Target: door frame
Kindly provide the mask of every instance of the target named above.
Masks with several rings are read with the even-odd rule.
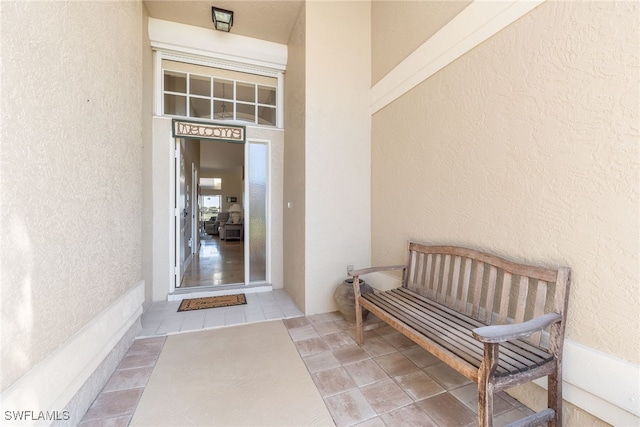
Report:
[[[250,250],[249,246],[250,240],[250,228],[245,221],[244,228],[244,281],[239,284],[229,284],[229,286],[244,287],[251,285],[260,285],[271,284],[272,234],[272,141],[268,139],[252,138],[246,137],[244,145],[245,177],[243,187],[244,192],[243,209],[244,218],[249,218],[250,203],[248,199],[249,183],[248,177],[249,171],[249,147],[251,143],[267,145],[267,179],[266,202],[266,228],[265,281],[249,282],[250,272]],[[169,294],[173,294],[177,289],[181,289],[180,284],[183,275],[180,257],[180,247],[181,243],[180,228],[181,214],[178,202],[180,191],[180,167],[181,157],[180,142],[182,138],[171,136],[172,148],[170,153],[172,166],[170,171],[169,184],[171,210],[173,219],[171,228],[170,251],[172,255],[173,265],[170,269],[171,273],[169,290]],[[206,291],[211,291],[211,287],[207,287]],[[192,204],[196,202],[194,197]],[[195,287],[193,291],[199,291]],[[193,189],[197,188],[194,183]]]

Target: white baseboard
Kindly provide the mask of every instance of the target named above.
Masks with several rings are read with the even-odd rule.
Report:
[[[67,405],[124,335],[134,324],[141,315],[144,301],[144,281],[141,281],[93,319],[59,348],[8,388],[0,397],[0,405],[3,425],[22,426],[37,426],[50,425],[53,420],[33,420],[41,410],[50,414],[61,413]],[[33,411],[35,415],[19,423],[14,419],[7,420],[6,411]]]
[[[633,364],[623,360],[570,340],[565,339],[563,354],[563,399],[602,420],[617,426],[640,426],[640,365]],[[400,279],[383,273],[373,273],[363,277],[368,284],[378,291],[383,291],[395,288],[400,286]],[[546,389],[547,377],[533,382]]]

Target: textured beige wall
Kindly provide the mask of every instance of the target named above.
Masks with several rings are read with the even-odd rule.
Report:
[[[371,31],[371,44],[372,48],[371,69],[372,84],[376,83],[403,60],[445,25],[471,2],[454,0],[443,1],[387,0],[373,0],[371,4],[372,23],[376,23],[375,31]]]
[[[1,391],[6,388],[51,353],[141,279],[141,226],[142,66],[142,7],[140,2],[1,2],[2,74],[1,260],[2,350],[0,363],[2,367]]]
[[[148,32],[148,12],[143,3],[142,26],[143,41],[142,48],[142,68],[143,72],[142,83],[143,98],[142,131],[142,184],[144,191],[142,191],[142,214],[141,219],[142,241],[142,276],[145,282],[145,304],[149,305],[152,301],[153,277],[153,207],[151,174],[152,166],[151,129],[152,125],[153,107],[153,55],[150,44]]]
[[[285,77],[284,121],[285,125],[284,151],[283,216],[284,223],[283,236],[284,288],[293,299],[300,309],[304,310],[305,304],[305,288],[304,284],[305,266],[305,120],[306,113],[305,74],[305,46],[306,6],[303,5],[288,42],[288,57],[287,70]]]
[[[567,265],[574,269],[567,332],[569,339],[636,364],[640,362],[639,307],[639,222],[638,65],[639,61],[638,4],[630,2],[547,2],[462,57],[378,113],[373,118],[372,142],[373,258],[376,264],[401,262],[406,240],[459,244],[487,250],[520,261],[552,266]]]
[[[314,1],[306,3],[306,31],[305,184],[305,258],[306,314],[323,313],[337,309],[333,298],[335,287],[346,279],[346,265],[367,266],[370,261],[370,142],[371,116],[368,111],[369,93],[371,15],[369,2],[353,1]]]

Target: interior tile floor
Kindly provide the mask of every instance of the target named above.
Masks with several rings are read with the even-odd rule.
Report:
[[[84,427],[111,426],[128,426],[147,381],[160,354],[167,334],[271,319],[282,319],[295,345],[337,426],[433,426],[444,427],[477,425],[477,394],[475,385],[403,336],[370,314],[365,324],[365,344],[361,347],[354,342],[355,327],[336,312],[312,316],[285,316],[284,311],[289,309],[292,301],[283,290],[258,294],[246,294],[253,303],[232,311],[220,308],[199,311],[204,313],[176,313],[178,302],[169,302],[155,305],[142,316],[148,332],[137,339],[101,393],[87,412],[80,425]],[[534,412],[505,393],[499,393],[494,402],[494,425],[501,426]],[[249,312],[262,314],[248,315],[246,310],[251,305]]]
[[[219,235],[209,235],[204,233],[200,235],[200,248],[197,254],[194,254],[193,258],[186,270],[181,283],[182,288],[223,285],[240,283],[244,282],[244,241],[240,240],[221,240]]]

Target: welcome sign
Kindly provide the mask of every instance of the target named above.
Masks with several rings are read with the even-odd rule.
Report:
[[[245,126],[224,125],[209,123],[188,121],[173,119],[173,138],[180,138],[205,139],[239,143],[245,143]]]

